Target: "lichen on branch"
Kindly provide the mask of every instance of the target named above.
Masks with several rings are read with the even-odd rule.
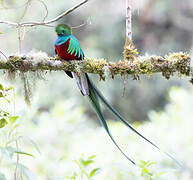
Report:
[[[75,72],[78,71],[82,71],[84,72],[98,74],[100,78],[105,79],[105,76],[109,75],[113,78],[116,75],[128,75],[126,74],[136,75],[145,74],[149,76],[150,74],[161,72],[164,77],[168,79],[176,72],[181,75],[191,76],[191,62],[190,64],[191,59],[189,54],[184,52],[172,53],[163,57],[161,56],[140,56],[136,57],[134,61],[126,61],[108,62],[104,59],[85,58],[85,61],[73,61],[69,62],[60,60],[58,56],[53,57],[49,57],[44,53],[38,52],[36,53],[30,54],[23,56],[12,56],[8,57],[8,60],[0,60],[0,69],[9,70],[9,72],[15,72],[19,71],[24,73],[28,71],[46,71],[44,70],[53,71],[64,71],[66,70]]]

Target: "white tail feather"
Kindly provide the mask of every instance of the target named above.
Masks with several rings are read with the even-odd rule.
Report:
[[[73,77],[75,80],[78,87],[78,88],[83,95],[87,95],[91,94],[89,92],[88,81],[85,73],[81,72],[77,73],[72,72]]]

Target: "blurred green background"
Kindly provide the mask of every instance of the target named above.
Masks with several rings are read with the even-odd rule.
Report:
[[[11,104],[2,99],[1,108],[20,116],[17,138],[20,134],[26,138],[30,137],[38,146],[41,154],[37,153],[33,146],[26,140],[19,141],[20,148],[35,155],[35,158],[27,157],[20,155],[20,160],[29,170],[27,178],[45,180],[65,179],[66,174],[77,170],[72,161],[79,158],[83,153],[87,156],[96,155],[96,166],[101,168],[100,173],[92,179],[145,179],[149,177],[142,177],[138,168],[132,167],[116,149],[99,124],[95,114],[86,100],[79,94],[75,83],[62,72],[42,72],[43,79],[39,80],[32,72],[27,75],[33,94],[31,108],[26,106],[23,96],[24,92],[22,82],[18,76],[14,82],[8,81],[6,72],[1,71],[1,83],[7,86],[12,84],[15,88],[15,92],[10,94]],[[156,161],[155,170],[164,174],[159,177],[152,177],[156,179],[189,180],[193,175],[191,167],[193,151],[192,116],[192,102],[193,90],[188,78],[173,78],[168,81],[157,74],[149,78],[141,76],[139,81],[135,81],[129,76],[127,82],[125,96],[122,97],[123,77],[117,77],[113,80],[109,78],[104,83],[95,75],[91,75],[96,84],[111,103],[128,121],[133,123],[140,132],[159,144],[166,150],[172,153],[186,167],[185,171],[177,168],[168,158],[158,152],[152,147],[142,141],[117,121],[108,111],[104,109],[105,116],[108,120],[114,135],[126,152],[136,160]],[[189,0],[184,1],[176,0],[135,0],[133,4],[133,39],[136,47],[141,55],[163,55],[177,51],[187,51],[191,53],[193,41],[193,1]],[[115,61],[123,59],[122,53],[125,39],[125,0],[109,0],[103,1],[92,0],[69,15],[65,16],[59,23],[65,23],[76,26],[88,21],[88,25],[73,30],[74,35],[78,38],[87,57],[104,58],[110,61]],[[39,0],[29,0],[29,6],[23,18],[25,0],[4,0],[0,10],[0,19],[17,22],[24,21],[41,21],[46,13],[43,2]],[[31,51],[45,51],[49,56],[54,56],[54,43],[56,36],[54,28],[40,26],[31,28],[22,29],[22,53],[25,54]],[[16,54],[18,50],[17,29],[0,23],[0,50],[7,55]],[[79,2],[78,0],[62,1],[43,0],[48,10],[48,19],[53,18]],[[3,158],[0,167],[0,173],[5,174],[8,179],[13,179],[16,156],[8,160]],[[8,131],[6,126],[4,131]],[[22,178],[18,174],[18,179]]]

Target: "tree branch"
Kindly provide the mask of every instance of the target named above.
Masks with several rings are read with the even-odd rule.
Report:
[[[0,24],[6,24],[12,26],[18,26],[18,23],[16,23],[8,21],[4,21],[0,20]]]
[[[131,1],[133,0],[126,0],[126,39],[129,41],[133,40],[132,39],[132,10]]]
[[[65,16],[69,14],[81,6],[87,2],[89,1],[87,0],[85,0],[83,1],[71,8],[61,14],[54,18],[48,21],[38,22],[29,22],[17,23],[8,21],[4,21],[0,20],[0,24],[5,24],[14,26],[19,27],[17,26],[24,27],[31,27],[36,26],[43,25],[45,26],[55,22],[59,20]]]
[[[59,20],[65,16],[69,14],[73,11],[75,10],[87,2],[89,1],[87,0],[85,0],[80,3],[69,9],[53,19],[49,20],[50,21],[40,22],[26,22],[25,24],[25,22],[20,25],[24,26],[30,26],[45,25],[50,24],[55,22]]]
[[[132,0],[126,0],[126,36],[124,48],[123,55],[124,53],[124,60],[129,61],[134,61],[136,57],[136,54],[138,54],[137,49],[136,50],[132,40]]]
[[[154,73],[161,72],[164,77],[168,80],[176,71],[180,75],[192,76],[191,58],[189,54],[181,52],[177,53],[173,53],[165,56],[166,57],[156,56],[139,56],[134,62],[128,61],[108,62],[103,59],[97,59],[87,58],[83,61],[72,61],[69,63],[65,61],[61,61],[58,56],[52,57],[48,57],[42,52],[43,56],[40,54],[28,55],[20,57],[18,56],[10,56],[7,61],[0,60],[0,69],[8,70],[13,72],[16,71],[26,72],[29,71],[42,71],[46,70],[55,71],[62,71],[66,70],[75,72],[76,71],[80,71],[97,74],[103,79],[107,76],[111,76],[113,79],[115,75],[124,75],[131,74],[137,77],[141,74],[145,74],[148,76]]]

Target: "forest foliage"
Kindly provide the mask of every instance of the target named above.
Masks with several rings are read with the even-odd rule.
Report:
[[[179,169],[165,156],[157,151],[130,132],[114,119],[106,109],[103,110],[114,135],[129,156],[136,158],[139,166],[134,168],[120,154],[114,147],[98,123],[95,115],[87,103],[78,92],[74,83],[61,72],[50,72],[46,71],[40,74],[26,73],[27,82],[31,89],[32,96],[30,109],[24,102],[24,91],[22,83],[18,75],[13,82],[8,81],[9,74],[1,70],[0,83],[0,180],[21,179],[61,180],[68,179],[74,180],[93,179],[122,180],[126,179],[147,180],[192,180],[192,155],[193,151],[192,120],[192,100],[193,96],[192,85],[188,83],[189,79],[183,77],[179,80],[172,78],[168,81],[161,79],[160,75],[155,75],[148,78],[140,76],[140,81],[133,81],[133,77],[129,76],[130,81],[124,81],[127,77],[117,77],[113,80],[107,78],[105,82],[99,81],[99,78],[93,75],[92,77],[99,88],[118,111],[141,132],[173,155],[184,165],[185,169]],[[137,0],[133,5],[133,41],[140,54],[147,57],[167,54],[179,51],[189,52],[192,57],[193,31],[192,25],[193,13],[193,6],[191,0],[185,2],[178,0],[169,1],[165,0],[145,0],[142,2]],[[78,38],[87,57],[110,59],[116,61],[123,58],[122,52],[125,39],[125,6],[124,2],[117,0],[102,1],[99,3],[93,0],[86,4],[76,11],[62,19],[57,23],[67,23],[75,27],[86,22],[87,25],[73,30],[74,35]],[[78,0],[66,1],[57,1],[54,5],[52,0],[29,0],[27,5],[25,0],[13,1],[1,0],[0,16],[2,20],[17,22],[22,21],[41,21],[45,18],[51,19],[76,4]],[[40,26],[23,28],[21,32],[21,49],[23,54],[42,51],[54,57],[54,42],[56,38],[54,27]],[[18,51],[18,33],[17,28],[0,24],[0,42],[1,59],[6,59],[5,56],[16,55]],[[124,97],[120,97],[125,84],[126,88]],[[26,12],[25,5],[28,7]]]

